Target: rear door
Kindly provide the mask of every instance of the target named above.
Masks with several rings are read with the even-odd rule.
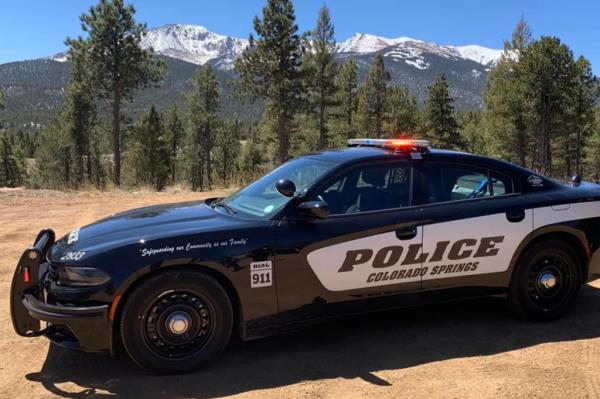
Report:
[[[423,163],[422,170],[425,180],[425,192],[423,240],[423,256],[427,259],[422,266],[428,270],[423,275],[423,289],[462,287],[499,287],[506,286],[508,279],[508,271],[512,257],[520,243],[533,230],[533,210],[524,208],[517,180],[508,174],[488,169],[482,166],[467,163],[461,164],[428,161]]]
[[[280,311],[287,311],[310,308],[312,316],[331,309],[328,305],[341,304],[392,293],[399,293],[420,288],[422,232],[422,214],[419,208],[412,206],[414,193],[412,163],[406,159],[390,162],[362,165],[348,169],[331,178],[315,191],[311,199],[323,200],[329,205],[330,215],[326,220],[290,221],[281,226],[277,239],[275,264],[277,272],[276,279]]]

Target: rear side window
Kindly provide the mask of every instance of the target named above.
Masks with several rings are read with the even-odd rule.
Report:
[[[424,169],[426,177],[427,187],[427,203],[435,203],[457,201],[509,194],[513,192],[513,186],[512,179],[506,175],[490,171],[486,169],[473,166],[463,165],[441,164],[427,164]]]

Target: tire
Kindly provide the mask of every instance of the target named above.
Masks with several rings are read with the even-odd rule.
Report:
[[[579,258],[573,249],[562,241],[552,239],[538,242],[528,248],[521,254],[512,277],[508,294],[508,301],[511,307],[517,315],[523,318],[538,321],[544,321],[556,319],[569,311],[572,307],[582,284],[582,272]]]
[[[148,279],[135,289],[128,298],[122,313],[120,333],[123,344],[130,358],[140,367],[149,372],[159,374],[172,374],[190,372],[198,369],[217,358],[225,348],[231,336],[233,325],[233,312],[231,303],[223,287],[214,278],[202,273],[185,270],[179,271],[164,272]]]

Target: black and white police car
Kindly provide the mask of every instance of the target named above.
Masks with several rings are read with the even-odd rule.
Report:
[[[15,332],[26,337],[44,335],[61,346],[87,351],[112,353],[119,338],[132,359],[144,369],[162,374],[192,370],[217,357],[227,344],[234,329],[244,340],[267,336],[335,316],[459,298],[504,294],[518,315],[537,320],[555,319],[572,306],[582,284],[600,275],[600,186],[584,183],[571,187],[512,164],[479,156],[430,148],[425,141],[354,139],[346,149],[310,154],[291,160],[229,197],[137,209],[117,214],[73,231],[56,242],[53,230],[41,230],[33,246],[23,253],[12,280],[11,311]]]

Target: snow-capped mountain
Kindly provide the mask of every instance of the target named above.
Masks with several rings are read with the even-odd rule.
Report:
[[[363,33],[357,33],[348,39],[338,44],[338,52],[343,53],[353,53],[360,54],[376,52],[386,49],[384,56],[388,56],[405,59],[407,63],[412,62],[415,67],[422,69],[426,67],[422,60],[421,54],[428,53],[439,55],[447,58],[452,57],[468,59],[487,66],[495,64],[502,54],[502,50],[492,49],[476,45],[459,46],[445,45],[440,45],[430,42],[414,39],[407,37],[389,38]]]
[[[209,31],[202,26],[194,25],[173,24],[163,26],[149,30],[142,40],[141,45],[144,48],[153,48],[157,54],[168,56],[196,64],[203,64],[209,61],[218,60],[217,66],[227,68],[242,52],[248,44],[248,40],[221,35]]]
[[[199,25],[181,24],[170,24],[148,30],[141,43],[143,48],[152,48],[157,54],[167,56],[200,65],[209,62],[221,69],[231,69],[235,60],[242,52],[248,44],[248,40],[214,33]],[[424,60],[424,54],[432,54],[449,58],[470,60],[489,67],[493,66],[502,54],[502,50],[492,49],[476,45],[459,46],[443,45],[407,37],[388,38],[365,33],[357,33],[348,39],[338,43],[337,52],[341,54],[354,54],[358,55],[382,51],[384,56],[397,60],[404,60],[407,64],[419,69],[426,69],[430,67]],[[63,62],[67,60],[66,53],[62,52],[47,58],[56,61]]]

